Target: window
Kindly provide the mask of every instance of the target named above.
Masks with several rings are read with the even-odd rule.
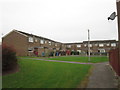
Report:
[[[54,42],[52,42],[52,45],[54,45]]]
[[[33,52],[33,48],[28,48],[28,52]]]
[[[98,44],[95,44],[95,46],[98,46]]]
[[[77,50],[77,52],[81,53],[81,50]]]
[[[116,47],[116,43],[111,43],[112,48],[113,47]]]
[[[86,45],[88,44],[84,44],[84,47],[88,46]]]
[[[37,42],[37,38],[35,38],[35,42]]]
[[[46,39],[45,41],[45,45],[47,43]]]
[[[109,42],[108,44],[105,45],[110,46]]]
[[[49,45],[51,45],[51,41],[49,41]]]
[[[41,39],[40,42],[42,44],[44,44],[44,40]]]
[[[29,37],[28,42],[33,42],[33,37]]]
[[[103,47],[105,45],[103,44],[99,44],[99,47]]]
[[[98,52],[103,53],[105,53],[105,49],[99,49]]]
[[[54,45],[57,46],[57,44]]]
[[[71,45],[67,45],[68,48],[71,48]]]
[[[81,47],[80,43],[79,45],[78,43],[77,47]]]
[[[92,44],[89,44],[89,47],[92,47]]]

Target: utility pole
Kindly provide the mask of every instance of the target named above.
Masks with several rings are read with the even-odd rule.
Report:
[[[88,28],[88,61],[90,61],[90,30]]]

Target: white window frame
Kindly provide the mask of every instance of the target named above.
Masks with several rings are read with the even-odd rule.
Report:
[[[67,45],[68,48],[71,48],[71,45]]]
[[[81,50],[77,50],[77,52],[81,53],[83,51]]]
[[[49,41],[49,45],[51,45],[51,41]]]
[[[84,47],[88,46],[86,45],[88,44],[84,44]]]
[[[96,46],[98,46],[98,44],[93,44]]]
[[[44,44],[44,40],[42,38],[40,41],[41,44]]]
[[[29,37],[28,40],[28,42],[34,42],[34,41],[33,37]]]
[[[99,44],[99,47],[104,47],[104,44]]]
[[[92,44],[89,44],[89,47],[92,47]]]
[[[55,46],[57,46],[57,43],[55,43]]]
[[[100,53],[105,53],[105,49],[99,49]]]
[[[47,42],[46,39],[45,41],[44,39],[46,45]]]
[[[116,43],[111,43],[112,48],[113,47],[116,47]]]
[[[33,48],[32,47],[28,47],[28,52],[33,52]]]
[[[109,42],[108,44],[107,42],[106,46],[110,46]]]
[[[37,40],[39,39],[35,38],[35,42],[39,41]]]
[[[81,44],[78,44],[77,46],[78,48],[81,47]]]

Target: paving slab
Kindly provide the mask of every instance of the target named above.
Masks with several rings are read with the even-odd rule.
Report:
[[[94,64],[93,70],[89,78],[89,80],[87,88],[117,88],[117,80],[115,78],[114,72],[112,71],[110,67],[108,62],[103,62],[105,63]]]

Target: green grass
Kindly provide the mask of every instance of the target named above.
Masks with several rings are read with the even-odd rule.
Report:
[[[109,60],[107,56],[100,56],[96,57],[98,56],[94,57],[90,57],[90,60],[92,61],[88,61],[88,57],[83,56],[85,57],[81,56],[70,56],[56,57],[49,58],[45,57],[30,57],[26,56],[28,57],[19,57],[22,58],[37,58],[42,59],[53,60],[66,61],[72,61],[76,62],[89,63],[94,63],[107,62]]]
[[[88,62],[88,57],[74,56],[64,56],[66,57],[61,57],[51,58],[47,58],[50,60],[57,60],[64,61],[68,61],[81,62],[88,63],[89,61]],[[91,59],[90,63],[97,63],[104,62],[108,61],[108,57],[104,56],[100,56],[102,57],[90,57],[90,61]]]
[[[2,80],[3,88],[74,88],[78,87],[82,80],[84,79],[88,72],[91,66],[92,65],[84,65],[78,64],[66,63],[54,62],[44,61],[34,60],[28,59],[30,60],[22,59],[20,60],[19,61],[20,67],[20,71],[16,73],[7,75],[2,77],[3,81]]]

